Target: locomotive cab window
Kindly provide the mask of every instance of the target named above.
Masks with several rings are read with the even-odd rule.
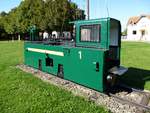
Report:
[[[80,41],[85,42],[100,42],[100,25],[82,25],[80,28]]]

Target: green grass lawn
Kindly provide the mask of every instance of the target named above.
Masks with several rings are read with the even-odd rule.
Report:
[[[0,112],[3,113],[102,113],[108,112],[104,110],[104,108],[96,106],[94,103],[88,102],[84,99],[83,98],[74,96],[69,92],[57,87],[44,82],[35,77],[30,74],[23,72],[20,70],[14,67],[18,64],[23,63],[23,42],[17,43],[19,42],[0,42],[0,53],[1,51],[0,58]],[[129,71],[123,76],[122,75],[122,80],[128,84],[135,87],[149,89],[150,91],[150,44],[145,43],[131,42],[123,42],[122,44],[121,59],[122,65],[128,67]]]
[[[124,82],[131,86],[143,89],[147,89],[150,90],[150,43],[131,42],[123,42],[122,44],[121,59],[122,65],[128,67],[129,69],[127,73],[122,77]]]
[[[0,94],[0,113],[107,113],[107,112],[104,108],[96,106],[94,103],[86,101],[86,100],[80,97],[73,96],[71,93],[62,89],[44,82],[35,77],[30,74],[23,72],[20,70],[15,68],[16,64],[23,63],[23,44],[21,41],[20,43],[16,42],[0,42]]]

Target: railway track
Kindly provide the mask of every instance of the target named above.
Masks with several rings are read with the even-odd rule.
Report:
[[[124,84],[119,84],[118,87],[125,88],[123,89],[129,90],[133,92],[133,91],[136,92],[137,92],[150,95],[150,92],[147,92],[143,90],[139,89],[133,88]]]
[[[116,93],[118,90],[122,90],[125,91],[129,93],[134,92],[139,93],[142,97],[141,101],[139,103],[137,102],[132,101],[128,99],[120,97],[121,96],[116,95],[114,90],[109,92],[109,95],[114,98],[118,101],[124,104],[128,104],[139,108],[140,107],[141,108],[140,113],[145,111],[150,113],[150,106],[148,105],[150,102],[150,93],[148,92],[146,92],[142,90],[133,88],[128,86],[124,84],[120,84],[116,86],[115,89],[117,89]]]

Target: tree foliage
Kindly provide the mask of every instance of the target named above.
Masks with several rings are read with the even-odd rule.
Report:
[[[5,12],[1,12],[0,15],[0,40],[2,38],[6,38],[7,36],[7,34],[4,28],[4,22],[5,16],[8,14]]]
[[[19,33],[17,34],[25,33],[27,32],[29,27],[33,25],[35,25],[41,30],[51,30],[49,31],[55,30],[60,31],[64,30],[68,30],[70,29],[69,25],[69,21],[71,21],[85,19],[84,11],[78,8],[78,6],[74,3],[70,2],[67,0],[25,0],[23,1],[22,1],[18,7],[12,9],[9,13],[1,12],[0,15],[0,29],[9,34],[14,34]],[[0,36],[1,38],[1,34]]]

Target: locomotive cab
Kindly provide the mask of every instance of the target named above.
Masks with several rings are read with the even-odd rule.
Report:
[[[107,18],[104,18],[100,19],[80,21],[72,22],[75,24],[76,28],[76,46],[79,47],[93,48],[96,49],[107,51],[106,59],[107,65],[108,67],[106,68],[111,68],[115,66],[119,66],[120,64],[120,57],[121,39],[121,28],[120,21],[116,20],[117,19]]]
[[[112,84],[114,84],[114,78],[115,80],[117,75],[122,75],[128,70],[120,65],[120,58],[121,40],[121,26],[120,21],[117,20],[112,18],[103,18],[101,19],[90,20],[80,21],[74,22],[76,26],[76,46],[79,47],[90,48],[97,49],[100,51],[104,51],[104,67],[103,67],[105,71],[104,74],[104,80],[107,84],[107,81],[111,83]],[[100,59],[102,59],[101,57]]]

